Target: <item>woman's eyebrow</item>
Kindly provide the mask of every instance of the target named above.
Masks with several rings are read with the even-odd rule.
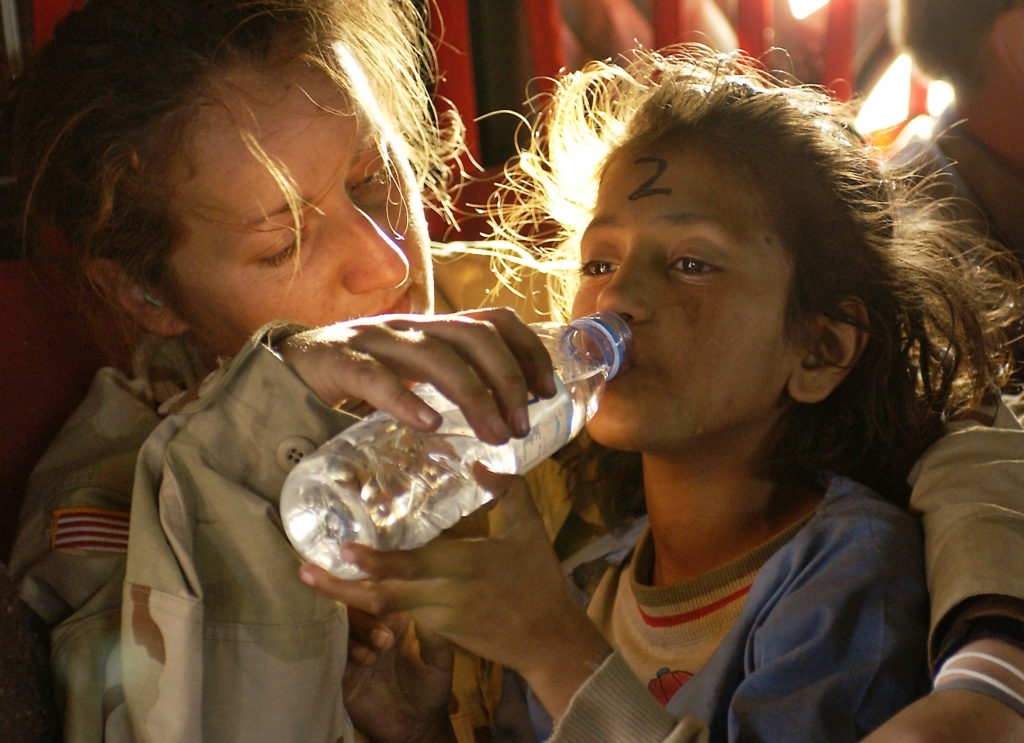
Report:
[[[364,134],[357,143],[352,155],[349,159],[348,165],[349,169],[362,160],[371,152],[379,152],[379,147],[375,138],[369,134]],[[246,229],[253,229],[277,217],[290,213],[291,207],[287,200],[270,212],[265,212],[258,216],[246,221],[244,225]],[[299,196],[302,207],[315,203],[316,199],[312,200],[305,196]]]
[[[251,220],[246,221],[244,225],[246,229],[253,229],[279,216],[286,214],[290,214],[291,208],[288,202],[284,202],[277,208],[272,211],[263,214]],[[302,199],[302,203],[305,204],[305,199]]]
[[[245,229],[253,229],[280,216],[291,213],[291,204],[286,200],[276,208],[250,220],[245,223]],[[337,179],[330,179],[318,195],[311,197],[299,194],[298,199],[300,210],[305,210],[311,206],[315,208],[320,199],[334,187]],[[376,149],[372,144],[356,152],[350,160],[347,166],[349,170],[372,150]]]

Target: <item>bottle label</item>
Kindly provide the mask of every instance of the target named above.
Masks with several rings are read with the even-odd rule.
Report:
[[[530,421],[530,433],[522,439],[511,439],[509,443],[514,448],[518,472],[526,472],[554,453],[570,440],[578,432],[573,430],[573,407],[569,392],[560,378],[556,373],[555,380],[557,392],[552,398],[534,398],[528,402],[528,410]]]

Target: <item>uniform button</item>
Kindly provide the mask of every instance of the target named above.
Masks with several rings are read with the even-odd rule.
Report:
[[[296,465],[307,455],[314,451],[315,445],[308,439],[301,437],[288,437],[279,444],[276,454],[278,464],[285,472],[289,472]]]

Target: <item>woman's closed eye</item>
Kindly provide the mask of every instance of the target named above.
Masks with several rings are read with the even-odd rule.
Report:
[[[270,267],[277,267],[294,258],[297,252],[298,244],[298,240],[292,240],[290,243],[280,250],[266,257],[260,259],[260,263]]]
[[[350,181],[347,187],[350,196],[356,204],[362,207],[371,207],[385,203],[389,195],[394,178],[391,165],[377,153],[361,170],[360,176]]]
[[[386,187],[389,183],[390,179],[389,166],[383,165],[357,182],[351,187],[350,191],[354,193],[361,193],[370,190]]]

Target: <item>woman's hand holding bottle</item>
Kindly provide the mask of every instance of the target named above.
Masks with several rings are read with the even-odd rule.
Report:
[[[328,404],[350,407],[362,402],[385,411],[418,430],[433,430],[441,418],[406,386],[408,381],[428,381],[461,408],[480,440],[497,444],[526,433],[529,425],[526,405],[531,396],[549,397],[555,392],[550,357],[537,336],[509,309],[488,309],[440,316],[394,315],[348,321],[296,334],[278,345],[285,362]]]

